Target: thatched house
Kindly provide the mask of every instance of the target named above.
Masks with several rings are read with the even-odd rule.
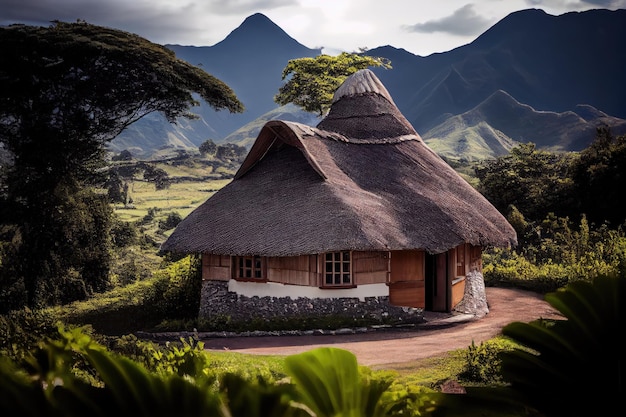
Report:
[[[486,246],[505,247],[516,244],[516,233],[503,216],[479,193],[427,146],[396,106],[386,89],[372,71],[362,70],[348,78],[336,92],[330,112],[315,128],[297,123],[275,120],[266,123],[231,183],[220,190],[183,220],[162,247],[163,252],[193,253],[202,254],[204,287],[201,315],[209,315],[217,309],[215,283],[221,283],[222,295],[227,292],[235,304],[240,297],[267,297],[268,301],[337,299],[368,300],[434,311],[450,312],[464,297],[466,278],[471,271],[481,272],[481,249]]]

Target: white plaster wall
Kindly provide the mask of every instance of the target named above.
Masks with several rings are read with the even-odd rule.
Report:
[[[300,298],[357,298],[361,301],[365,301],[365,297],[372,297],[389,296],[389,287],[384,283],[361,285],[354,288],[340,289],[322,289],[315,287],[288,285],[270,282],[266,283],[244,282],[231,279],[228,284],[228,290],[237,294],[249,297],[257,296],[260,297],[289,297],[293,299]]]

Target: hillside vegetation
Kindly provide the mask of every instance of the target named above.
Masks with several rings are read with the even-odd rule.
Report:
[[[198,322],[200,266],[198,257],[175,259],[156,256],[159,244],[182,216],[231,180],[238,164],[235,160],[215,158],[215,154],[179,154],[174,157],[155,161],[136,161],[124,154],[115,155],[109,169],[110,178],[120,178],[125,202],[112,202],[117,218],[113,289],[81,301],[46,309],[13,311],[0,317],[0,352],[9,359],[0,364],[1,391],[11,386],[12,397],[0,395],[2,409],[23,412],[26,403],[34,413],[60,411],[71,416],[75,395],[80,392],[83,398],[109,396],[112,389],[132,393],[139,385],[155,387],[138,395],[130,395],[121,403],[111,397],[106,408],[114,412],[131,409],[135,415],[153,414],[152,401],[160,398],[160,412],[174,406],[179,414],[182,404],[177,400],[165,401],[175,389],[177,377],[187,381],[185,391],[202,403],[185,402],[202,415],[204,400],[226,401],[231,416],[248,415],[250,397],[263,402],[285,398],[283,389],[304,389],[308,382],[295,377],[296,369],[313,360],[327,369],[315,384],[331,384],[333,372],[348,372],[349,353],[337,352],[340,364],[322,351],[286,358],[250,358],[232,353],[206,354],[201,343],[192,337],[163,345],[137,339],[133,333],[139,330],[161,329],[185,331],[192,336],[195,330],[237,330],[238,322]],[[532,144],[514,148],[509,155],[475,165],[454,165],[468,176],[474,168],[478,188],[506,211],[520,238],[519,249],[484,253],[485,284],[514,286],[545,293],[570,288],[571,284],[599,282],[597,289],[624,298],[623,290],[599,283],[608,276],[612,283],[626,278],[626,238],[622,226],[624,212],[617,211],[611,221],[588,222],[585,215],[575,222],[560,216],[574,192],[608,193],[606,189],[587,189],[588,182],[610,189],[624,179],[616,175],[626,160],[626,137],[613,137],[609,131],[600,131],[592,147],[577,155],[551,153],[537,150]],[[550,331],[552,323],[535,323],[531,329],[511,327],[512,340],[499,338],[444,356],[409,365],[401,372],[361,368],[343,383],[365,387],[367,402],[379,404],[381,416],[409,415],[556,416],[572,407],[550,408],[545,395],[534,390],[532,381],[519,374],[519,358],[527,354],[527,332]],[[42,381],[52,378],[65,381],[64,402],[41,396],[24,373],[23,363],[36,364],[30,376]],[[586,387],[582,376],[553,393],[565,401],[569,392]],[[609,373],[606,365],[597,366],[585,365],[585,382]],[[50,354],[63,360],[45,375],[37,370],[47,366],[36,360]],[[442,393],[442,387],[450,384],[464,387],[468,395],[460,397]],[[593,325],[594,332],[621,326],[619,319]],[[103,407],[100,401],[82,405],[81,412],[94,412]],[[297,397],[312,407],[319,407],[324,399]],[[570,358],[561,365],[566,369],[580,369],[576,358]],[[559,374],[546,373],[543,377],[546,384],[554,383]],[[325,325],[335,329],[346,325],[330,318]],[[282,379],[291,374],[296,385],[283,386]],[[286,404],[275,409],[271,415],[285,416]],[[577,402],[579,407],[594,407],[594,399]],[[553,345],[536,343],[533,347],[541,353]],[[124,379],[112,379],[114,369],[128,375]],[[584,353],[592,358],[607,357],[605,348],[602,353]],[[601,219],[610,212],[590,212],[594,219]],[[621,313],[606,309],[607,319]],[[115,195],[115,186],[101,191]],[[589,289],[571,289],[585,295]],[[583,183],[577,173],[587,172]],[[501,353],[508,353],[511,359],[501,359]],[[624,390],[617,384],[616,396]],[[586,206],[569,207],[579,211]],[[604,203],[596,198],[593,205]]]

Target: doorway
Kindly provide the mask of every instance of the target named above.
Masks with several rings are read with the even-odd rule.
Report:
[[[449,306],[448,297],[449,289],[447,283],[447,277],[448,273],[447,269],[448,259],[447,252],[437,254],[432,254],[426,253],[425,258],[425,310],[437,312],[449,312]]]

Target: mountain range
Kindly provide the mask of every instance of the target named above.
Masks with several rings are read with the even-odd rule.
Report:
[[[579,151],[593,142],[597,126],[609,125],[615,135],[626,133],[626,29],[626,10],[599,9],[553,16],[538,9],[528,9],[508,15],[470,43],[447,52],[421,56],[387,45],[368,50],[364,54],[390,59],[392,69],[377,68],[373,70],[389,91],[398,107],[433,150],[449,159],[477,160],[505,154],[518,143],[533,142],[540,148],[556,151]],[[272,119],[296,121],[315,126],[320,119],[291,105],[279,107],[272,99],[283,82],[280,75],[290,59],[318,56],[322,50],[308,48],[299,43],[263,14],[256,13],[248,17],[221,42],[207,47],[167,45],[180,58],[203,69],[228,84],[247,109],[241,114],[219,113],[203,103],[192,110],[200,116],[198,120],[184,120],[172,125],[159,115],[150,115],[131,126],[111,143],[111,150],[117,152],[127,149],[136,157],[145,158],[174,149],[194,149],[208,138],[217,143],[230,142],[249,147],[265,121]]]

